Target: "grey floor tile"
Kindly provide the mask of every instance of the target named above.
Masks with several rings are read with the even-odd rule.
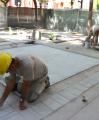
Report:
[[[97,97],[93,99],[94,100],[89,103],[91,104],[87,104],[86,107],[85,107],[79,111],[79,112],[72,116],[69,120],[99,120],[99,97]]]
[[[19,97],[13,94],[10,94],[6,100],[5,103],[6,105],[10,105],[14,110],[16,108],[16,104],[17,106],[19,102]]]
[[[9,114],[14,112],[14,110],[9,106],[2,106],[0,109],[0,117],[5,117],[6,115],[10,115]]]
[[[25,120],[21,117],[23,116],[17,115],[13,115],[15,116],[11,116],[11,117],[7,119],[7,118],[4,120]],[[3,120],[3,119],[2,118],[2,120]]]
[[[92,79],[96,79],[99,78],[99,72],[95,72],[97,73],[94,73],[93,77],[92,75],[91,77]]]
[[[73,86],[78,89],[82,92],[88,89],[89,88],[85,86],[80,84],[80,83]]]
[[[38,113],[39,117],[40,115],[42,119],[44,117],[46,116],[52,112],[52,110],[46,105],[41,102],[40,102],[36,104],[33,104],[31,109],[37,113]]]
[[[68,98],[66,99],[70,100],[76,97],[76,96],[71,93],[65,89],[60,92],[58,93],[61,95],[65,98]]]
[[[51,98],[47,98],[49,99],[46,99],[43,101],[42,102],[54,111],[55,110],[56,110],[62,106],[62,105],[53,99]]]
[[[98,80],[94,78],[91,78],[88,80],[91,85],[96,85],[94,84],[99,83],[99,81]]]
[[[18,115],[14,115],[8,118],[4,119],[0,119],[1,120],[24,120],[23,117],[17,114]]]
[[[58,93],[51,96],[51,98],[52,98],[60,104],[62,105],[66,104],[69,100],[65,98],[59,94]]]
[[[81,91],[77,89],[72,85],[71,87],[67,89],[67,91],[75,96],[78,96],[81,92]]]
[[[86,80],[82,81],[78,84],[88,87],[86,88],[88,88],[92,86],[92,84],[88,81],[84,81]]]
[[[42,117],[36,112],[31,108],[27,108],[29,109],[23,111],[19,111],[19,114],[22,116],[23,120],[40,120]]]
[[[0,109],[0,120],[4,120],[11,119],[14,115],[15,117],[19,115],[18,114],[14,109],[9,106],[5,106],[1,108]],[[22,118],[19,114],[20,120]]]

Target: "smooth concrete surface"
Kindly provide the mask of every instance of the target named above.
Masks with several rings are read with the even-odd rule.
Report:
[[[94,58],[88,57],[78,54],[72,53],[57,49],[42,45],[31,45],[33,46],[29,45],[31,46],[17,47],[18,48],[5,49],[4,51],[10,52],[13,56],[19,55],[23,54],[21,55],[27,54],[34,55],[38,57],[43,60],[48,67],[50,80],[51,82],[51,84],[53,84],[65,79],[66,78],[67,78],[78,73],[87,69],[95,65],[99,64],[99,60]]]

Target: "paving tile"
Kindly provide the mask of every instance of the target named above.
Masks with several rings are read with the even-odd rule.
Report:
[[[94,84],[99,83],[99,81],[98,80],[94,78],[91,78],[88,80],[91,85],[96,85]]]
[[[38,113],[39,117],[40,115],[41,117],[42,118],[46,116],[52,112],[52,111],[48,106],[41,102],[36,103],[38,104],[33,104],[31,108],[31,109],[37,113]]]
[[[6,101],[6,103],[12,104],[10,105],[14,104],[14,103],[19,101],[19,97],[16,95],[12,93],[11,92]]]
[[[88,87],[86,88],[88,88],[92,86],[92,84],[88,81],[84,81],[86,80],[82,81],[78,84]]]
[[[90,77],[94,79],[95,78],[96,79],[99,78],[99,72],[95,72],[97,73],[94,73],[94,75]],[[99,79],[98,79],[98,80],[99,80]]]
[[[24,120],[23,117],[17,114],[17,115],[14,115],[10,117],[9,118],[3,119],[2,120]],[[34,120],[32,119],[32,120]],[[0,119],[1,120],[1,119]]]
[[[88,103],[85,108],[84,106],[83,109],[82,109],[77,113],[70,118],[70,120],[99,120],[99,96],[95,98],[94,97],[93,102],[92,100],[89,105]]]
[[[11,114],[9,113],[13,113],[13,109],[9,106],[2,106],[0,109],[0,117],[6,117],[4,116]]]
[[[71,93],[65,89],[60,92],[58,93],[61,95],[65,98],[68,98],[66,99],[70,100],[76,97],[76,96]]]
[[[91,83],[89,84],[93,85],[97,83],[99,83],[99,78],[98,80],[99,76],[99,75],[96,74],[92,76],[87,79],[86,82]]]
[[[42,118],[37,112],[33,111],[33,109],[32,108],[28,108],[28,109],[23,111],[19,111],[20,116],[22,116],[23,120],[40,120]]]
[[[87,87],[91,87],[91,86],[96,84],[97,82],[98,84],[98,80],[96,79],[94,80],[93,78],[89,78],[86,80],[84,80],[79,83]]]
[[[18,114],[14,109],[9,106],[2,106],[4,107],[0,108],[0,120],[6,120],[12,118],[13,116],[17,116]],[[21,120],[21,117],[20,118]]]
[[[81,91],[77,89],[72,85],[72,87],[70,87],[67,89],[67,93],[68,92],[74,95],[74,96],[78,96],[81,92]]]
[[[55,110],[56,110],[62,106],[60,103],[56,101],[52,98],[49,98],[42,101],[42,102],[54,111]]]
[[[59,94],[58,93],[51,96],[51,98],[52,98],[60,104],[62,105],[66,104],[69,100],[65,98]]]
[[[73,86],[78,89],[82,92],[88,89],[89,88],[85,86],[80,84],[80,83]]]
[[[11,119],[14,116],[18,117],[19,114],[20,119],[19,120],[23,119],[22,120],[28,120],[29,119],[29,120],[40,120],[41,119],[41,116],[37,113],[31,109],[31,107],[30,107],[31,105],[29,105],[28,109],[24,110],[24,111],[20,111],[18,107],[18,103],[15,102],[15,103],[13,103],[13,105],[8,106],[8,114],[7,114],[8,120],[10,118],[11,115]],[[16,114],[14,115],[15,112],[16,111]],[[6,109],[6,106],[5,106],[5,109]],[[16,118],[15,120],[17,120]],[[5,112],[5,110],[4,111]],[[14,111],[14,112],[13,112]],[[13,113],[13,114],[12,113]],[[5,114],[4,115],[5,115]],[[14,118],[13,118],[14,119]],[[6,120],[6,119],[5,120]]]

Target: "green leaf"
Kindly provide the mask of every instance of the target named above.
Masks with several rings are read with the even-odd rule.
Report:
[[[6,6],[9,1],[10,0],[1,0],[1,2],[3,2],[5,6]]]

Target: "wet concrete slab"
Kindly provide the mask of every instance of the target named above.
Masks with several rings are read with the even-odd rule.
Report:
[[[60,81],[64,80],[64,79],[74,75],[89,68],[98,64],[99,64],[99,60],[98,59],[85,56],[82,55],[69,52],[66,52],[66,51],[54,48],[43,45],[26,45],[28,46],[18,47],[9,49],[5,49],[1,51],[6,51],[11,53],[14,56],[22,54],[23,56],[23,54],[27,54],[34,55],[38,57],[45,62],[45,63],[48,67],[50,80],[52,85],[53,84],[54,84]]]

